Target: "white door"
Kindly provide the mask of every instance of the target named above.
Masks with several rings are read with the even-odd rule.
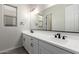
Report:
[[[43,29],[46,30],[47,30],[47,23],[46,16],[43,16]]]
[[[47,30],[52,30],[52,14],[48,14],[50,15],[47,15]]]
[[[79,5],[73,5],[66,7],[65,10],[65,31],[79,31]]]
[[[21,44],[20,43],[22,42],[20,41],[21,31],[20,31],[20,28],[18,26],[21,26],[18,24],[19,22],[17,22],[17,24],[18,26],[4,26],[4,18],[3,15],[4,15],[4,8],[3,8],[3,4],[0,4],[0,51],[6,50],[5,49],[8,49],[11,48],[15,46],[15,47],[21,46]],[[10,10],[10,9],[9,9]],[[18,10],[17,11],[18,11]],[[18,19],[17,19],[18,20]],[[20,41],[20,42],[19,41]]]

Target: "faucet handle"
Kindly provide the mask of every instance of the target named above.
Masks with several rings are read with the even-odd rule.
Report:
[[[55,38],[57,38],[57,35],[55,35]]]
[[[61,39],[61,34],[59,33],[57,33],[59,39]]]
[[[60,35],[60,33],[55,34],[58,35]]]
[[[64,39],[68,36],[63,36],[62,39],[66,40]]]

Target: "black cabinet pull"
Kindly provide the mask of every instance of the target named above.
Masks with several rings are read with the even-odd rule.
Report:
[[[32,38],[31,40],[33,40]]]
[[[23,38],[23,41],[25,41],[25,38]]]
[[[31,47],[33,47],[33,43],[31,43]]]

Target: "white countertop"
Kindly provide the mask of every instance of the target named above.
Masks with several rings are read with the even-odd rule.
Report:
[[[49,43],[57,46],[64,49],[74,53],[79,53],[79,34],[67,33],[61,33],[60,31],[61,34],[67,36],[67,38],[65,40],[59,39],[54,38],[54,35],[59,32],[46,31],[34,31],[34,33],[30,33],[30,31],[22,31],[22,33],[23,33],[30,36],[37,38],[40,40],[41,40],[45,41]]]

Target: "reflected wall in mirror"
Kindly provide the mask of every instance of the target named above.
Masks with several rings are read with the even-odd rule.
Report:
[[[52,30],[52,14],[47,14],[49,15],[42,16],[44,17],[43,22],[43,30]]]
[[[37,14],[32,14],[31,12],[31,29],[36,30],[42,30],[43,28],[43,23],[42,16]]]
[[[42,28],[42,30],[46,30],[59,31],[72,32],[79,32],[79,10],[78,12],[79,8],[79,5],[77,4],[57,4],[55,5],[51,5],[53,6],[48,7],[37,13],[38,14],[43,18],[41,18],[42,22],[41,20],[42,24],[41,30]],[[31,18],[35,19],[32,17],[31,17]],[[33,13],[32,16],[34,15]],[[36,29],[38,29],[37,27]],[[38,10],[39,10],[39,9],[38,8]],[[37,19],[38,19],[38,18],[37,17]],[[32,24],[31,23],[31,25],[32,25]],[[39,29],[40,29],[40,28],[39,27]]]
[[[36,30],[51,30],[52,26],[51,28],[51,24],[48,23],[51,21],[47,20],[50,18],[50,14],[45,16],[42,15],[44,14],[41,14],[42,11],[46,9],[50,6],[52,5],[46,4],[30,4],[31,8],[30,7],[31,10],[30,15],[31,13],[30,17],[31,15],[31,29]]]
[[[17,26],[17,8],[11,5],[3,5],[3,7],[4,13],[3,11],[4,19],[4,25],[7,26]]]
[[[66,31],[79,32],[79,5],[78,4],[76,5],[72,5],[65,8],[65,31]]]

